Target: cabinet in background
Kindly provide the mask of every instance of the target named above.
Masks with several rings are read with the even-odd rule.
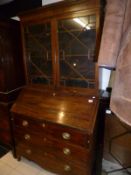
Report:
[[[11,145],[11,132],[10,127],[9,114],[9,110],[11,105],[10,105],[6,103],[0,103],[0,143],[2,143],[6,145]]]
[[[130,127],[120,121],[115,114],[110,111],[110,114],[107,113],[105,117],[105,127],[104,146],[104,154],[103,156],[106,161],[108,161],[109,165],[111,164],[111,165],[115,167],[111,170],[112,171],[120,173],[127,168],[131,167],[131,129]],[[104,169],[106,170],[104,171],[109,171],[109,170]]]
[[[13,102],[16,98],[20,90],[25,83],[24,71],[24,67],[23,65],[21,48],[20,35],[20,27],[19,23],[15,21],[10,20],[8,21],[0,21],[0,143],[7,145],[11,145],[11,136],[10,127],[9,110]]]

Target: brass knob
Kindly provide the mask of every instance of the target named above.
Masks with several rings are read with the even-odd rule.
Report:
[[[47,156],[47,152],[44,152],[44,156]]]
[[[71,154],[71,152],[69,148],[64,148],[63,151],[64,154],[67,155]]]
[[[51,94],[54,96],[56,96],[56,93]]]
[[[71,135],[69,133],[65,132],[63,133],[62,134],[63,139],[67,140],[71,139]]]
[[[45,138],[44,136],[44,142],[48,141],[47,140],[46,136]]]
[[[28,127],[28,121],[24,120],[23,119],[22,126],[26,127],[27,125]]]
[[[71,171],[71,167],[69,165],[65,165],[64,168],[65,171]]]
[[[25,140],[30,140],[30,138],[31,138],[29,134],[27,134],[24,136]]]
[[[32,152],[29,148],[28,150],[27,148],[26,153],[30,155]]]
[[[45,122],[44,124],[43,122],[42,127],[45,128],[46,126]]]

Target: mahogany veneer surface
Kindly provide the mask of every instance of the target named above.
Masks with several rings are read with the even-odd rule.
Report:
[[[94,98],[90,92],[89,95],[85,96],[67,93],[67,91],[58,90],[54,90],[50,88],[45,88],[41,86],[37,89],[32,86],[28,86],[23,90],[13,106],[11,110],[12,114],[12,124],[14,133],[15,145],[16,154],[17,158],[24,156],[34,161],[39,164],[44,168],[53,172],[64,175],[64,174],[77,175],[91,175],[92,173],[93,163],[95,159],[95,143],[96,137],[95,137],[97,125],[97,114],[98,106],[99,102],[97,97]]]

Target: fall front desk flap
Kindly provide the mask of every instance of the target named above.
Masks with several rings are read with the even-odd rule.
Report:
[[[13,106],[11,110],[12,114],[18,114],[20,115],[15,115],[16,117],[22,115],[20,116],[25,116],[33,119],[44,120],[54,123],[79,129],[89,134],[92,134],[95,124],[96,120],[99,102],[98,97],[90,93],[86,96],[73,94],[61,91],[61,90],[54,90],[50,88],[43,88],[43,86],[38,88],[34,88],[30,86],[23,89]]]

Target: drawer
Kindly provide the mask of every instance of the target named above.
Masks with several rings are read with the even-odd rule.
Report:
[[[17,158],[18,157],[23,156],[29,159],[34,161],[44,168],[55,173],[62,175],[91,175],[90,170],[91,172],[91,167],[86,166],[86,167],[79,166],[70,162],[66,160],[61,161],[59,158],[53,155],[46,153],[45,154],[41,153],[40,149],[39,148],[37,149],[31,146],[23,145],[22,144],[16,147]]]
[[[41,150],[41,151],[44,155],[44,152],[51,154],[58,157],[62,160],[67,160],[83,166],[86,166],[87,163],[90,162],[90,157],[91,157],[89,149],[84,148],[79,146],[77,146],[73,144],[67,143],[64,141],[59,140],[48,136],[46,135],[43,136],[39,134],[35,134],[30,132],[23,132],[19,130],[15,130],[15,142],[16,146],[20,144],[24,144],[30,146],[34,145],[33,146]]]
[[[41,134],[42,135],[48,135],[54,138],[61,140],[61,141],[64,140],[65,142],[75,144],[84,147],[89,147],[90,139],[89,135],[83,131],[80,130],[76,128],[73,128],[65,126],[58,124],[53,123],[46,121],[35,120],[35,121],[31,119],[25,117],[17,116],[15,115],[13,119],[14,121],[13,120],[14,127],[19,127],[23,130],[34,132],[37,132]]]

